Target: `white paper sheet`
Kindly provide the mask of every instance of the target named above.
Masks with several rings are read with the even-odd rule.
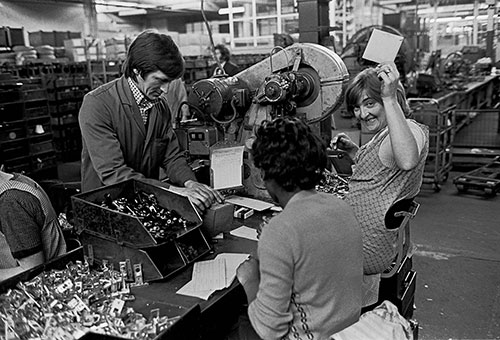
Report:
[[[242,174],[243,158],[244,146],[237,146],[235,147],[230,147],[212,150],[210,157],[210,165],[212,180],[212,187],[217,190],[223,189],[240,187],[243,185],[242,180]]]
[[[226,264],[224,258],[214,258],[216,259],[205,261],[199,261],[194,263],[192,276],[192,280],[194,283],[194,287],[193,287],[195,291],[213,290],[218,290],[224,288],[226,284]]]
[[[257,234],[257,230],[255,229],[244,226],[242,226],[238,228],[231,231],[230,232],[231,235],[243,238],[246,238],[254,241],[258,241]]]
[[[182,295],[190,296],[199,298],[204,300],[208,300],[208,298],[216,291],[214,290],[210,290],[196,291],[194,288],[194,281],[191,280],[177,291],[176,293]]]
[[[255,199],[233,195],[226,198],[225,199],[226,202],[231,203],[235,205],[241,206],[256,210],[257,211],[262,211],[274,206],[274,204]]]
[[[223,253],[218,255],[217,255],[216,259],[223,259],[225,263],[225,283],[223,288],[229,287],[236,276],[236,271],[239,265],[243,262],[248,258],[249,254],[233,253]],[[205,289],[197,290],[196,284],[194,280],[191,280],[177,291],[176,294],[191,296],[206,300],[218,289]]]
[[[225,261],[226,267],[226,283],[225,288],[229,287],[232,283],[236,276],[237,269],[241,263],[248,259],[249,254],[237,253],[224,253],[217,255],[216,259],[219,258],[223,258]]]
[[[362,58],[364,59],[373,61],[377,63],[388,62],[394,61],[401,45],[403,41],[404,37],[386,32],[378,29],[374,29],[371,35],[364,52]]]

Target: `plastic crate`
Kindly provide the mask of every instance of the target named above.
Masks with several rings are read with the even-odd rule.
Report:
[[[0,142],[15,141],[26,137],[26,130],[24,126],[8,126],[0,128]]]
[[[52,140],[48,140],[50,141],[45,141],[37,143],[31,143],[30,146],[30,150],[32,154],[36,154],[46,152],[52,151],[54,150]]]
[[[4,144],[0,146],[0,150],[1,158],[6,159],[12,159],[30,155],[29,154],[29,146],[28,142],[26,140],[22,141],[21,141],[9,143],[4,143]]]
[[[0,103],[6,103],[18,101],[22,99],[22,92],[18,89],[3,89],[5,90],[0,90]]]
[[[25,118],[29,119],[30,118],[36,118],[45,116],[49,115],[49,109],[46,105],[44,106],[39,107],[27,108],[25,110]]]

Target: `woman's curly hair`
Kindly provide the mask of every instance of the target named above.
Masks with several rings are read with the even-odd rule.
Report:
[[[313,189],[322,178],[322,174],[327,165],[327,159],[326,144],[315,134],[305,122],[297,118],[280,117],[270,121],[266,121],[256,130],[256,138],[252,145],[251,155],[255,166],[261,170],[264,180],[274,179],[277,183],[287,191],[293,191],[297,189],[306,190]]]

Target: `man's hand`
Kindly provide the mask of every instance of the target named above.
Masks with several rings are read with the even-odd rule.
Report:
[[[185,187],[183,188],[170,186],[170,190],[178,193],[185,196],[189,197],[193,203],[200,211],[204,211],[211,206],[215,202],[221,203],[225,202],[223,196],[216,190],[204,184],[190,180],[185,182]]]

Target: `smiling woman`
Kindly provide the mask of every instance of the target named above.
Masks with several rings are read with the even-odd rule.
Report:
[[[393,62],[364,70],[355,77],[346,91],[346,106],[348,111],[355,114],[365,129],[374,133],[372,139],[360,148],[344,134],[339,134],[332,139],[332,147],[347,151],[355,163],[349,186],[349,192],[346,197],[347,202],[351,205],[362,228],[363,242],[364,270],[365,275],[379,274],[389,267],[395,256],[394,244],[397,236],[397,231],[385,229],[384,215],[393,204],[401,200],[415,197],[420,189],[425,162],[428,151],[428,128],[408,118],[410,112],[402,85],[399,80],[399,74]],[[368,296],[365,305],[376,302],[377,293]],[[364,281],[374,280],[377,288],[378,276]]]

